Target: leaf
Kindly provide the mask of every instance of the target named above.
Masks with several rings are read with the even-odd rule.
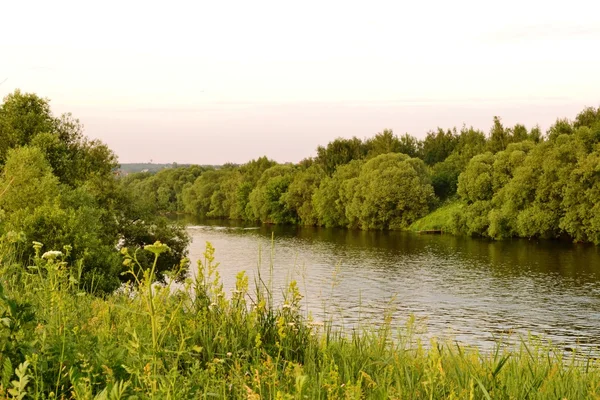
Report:
[[[503,367],[510,357],[510,354],[504,357],[503,357],[497,365],[495,369],[492,374],[493,377],[495,378]]]
[[[13,373],[13,368],[10,360],[7,356],[4,360],[2,368],[1,382],[3,387],[8,387],[10,382],[10,378],[12,377]]]
[[[490,395],[483,384],[477,377],[473,376],[476,381],[478,384],[484,395],[487,400],[492,400]]]
[[[203,349],[201,346],[196,345],[192,347],[192,350],[198,353],[201,353]]]

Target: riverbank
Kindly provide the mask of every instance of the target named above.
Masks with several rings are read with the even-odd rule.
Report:
[[[530,338],[512,351],[498,347],[496,351],[483,353],[447,342],[415,344],[409,328],[394,330],[390,314],[382,315],[382,326],[351,333],[332,330],[325,324],[312,320],[301,313],[302,296],[294,281],[288,286],[282,306],[274,305],[267,289],[262,283],[250,282],[244,273],[237,274],[236,288],[231,294],[223,292],[212,247],[208,244],[196,279],[184,282],[182,291],[150,285],[148,280],[142,280],[139,285],[102,298],[84,292],[77,279],[77,268],[64,264],[57,253],[46,253],[44,259],[38,255],[29,269],[11,261],[11,254],[4,252],[0,266],[1,278],[0,304],[2,315],[0,338],[2,370],[1,395],[22,398],[80,398],[84,399],[155,398],[195,398],[202,397],[259,399],[418,398],[594,398],[600,394],[600,371],[597,359],[564,357],[562,352]],[[126,264],[135,269],[135,260],[124,252]],[[157,254],[165,249],[159,245],[147,249]]]
[[[417,232],[424,231],[439,231],[443,233],[454,233],[452,218],[455,214],[460,212],[464,206],[458,201],[452,201],[441,206],[430,213],[414,222],[409,226],[408,230]]]

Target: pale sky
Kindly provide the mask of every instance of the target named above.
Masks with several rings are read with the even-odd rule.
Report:
[[[494,115],[500,115],[506,124],[539,125],[544,130],[559,117],[573,118],[584,106],[600,106],[600,2],[591,0],[551,1],[507,0],[500,2],[476,0],[434,1],[217,1],[14,1],[0,4],[0,83],[0,98],[17,88],[49,98],[56,114],[70,111],[84,123],[87,136],[101,139],[117,153],[121,162],[240,163],[264,155],[284,163],[315,155],[315,148],[338,137],[369,137],[385,128],[423,138],[428,130],[467,124],[488,131]]]

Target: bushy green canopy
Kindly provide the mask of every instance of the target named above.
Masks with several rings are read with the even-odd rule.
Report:
[[[139,247],[160,239],[172,246],[171,258],[167,257],[157,268],[157,275],[160,279],[165,271],[178,267],[180,258],[186,253],[188,239],[182,229],[171,227],[153,214],[153,210],[128,191],[116,178],[117,160],[113,152],[100,141],[87,139],[83,134],[83,126],[69,114],[57,117],[52,114],[49,101],[33,94],[16,91],[6,97],[0,105],[0,244],[17,247],[24,262],[33,254],[32,241],[42,242],[45,250],[64,251],[66,245],[68,249],[68,261],[81,266],[83,284],[88,290],[109,292],[117,288],[125,277],[121,276],[123,269],[118,251],[119,246]],[[142,261],[143,267],[150,265]]]

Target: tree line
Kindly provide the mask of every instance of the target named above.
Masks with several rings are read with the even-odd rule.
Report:
[[[452,215],[444,229],[452,232],[500,239],[509,237],[548,238],[566,237],[575,241],[600,243],[600,108],[585,108],[573,120],[559,119],[543,134],[537,126],[529,129],[522,125],[504,126],[500,118],[495,118],[488,133],[469,127],[433,130],[421,141],[407,134],[399,136],[387,129],[369,138],[339,138],[317,149],[317,155],[295,164],[278,164],[264,156],[241,165],[227,164],[217,167],[195,165],[165,169],[155,173],[138,173],[119,178],[117,157],[104,143],[86,137],[80,122],[70,114],[53,115],[49,101],[34,94],[16,91],[4,98],[0,106],[0,245],[12,248],[9,254],[25,264],[34,254],[32,241],[42,242],[45,250],[59,250],[65,253],[65,261],[80,268],[80,282],[90,290],[110,292],[127,280],[118,250],[123,247],[134,249],[159,240],[171,247],[170,254],[162,256],[156,274],[161,279],[170,271],[186,272],[178,262],[185,256],[189,240],[183,227],[175,225],[161,215],[167,213],[188,213],[199,217],[232,219],[268,223],[368,229],[404,229],[441,206],[452,204]],[[151,262],[140,252],[140,264],[146,268]]]
[[[307,158],[296,164],[278,164],[264,157],[239,165],[227,164],[217,168],[193,166],[166,170],[153,174],[133,174],[124,178],[125,187],[145,201],[148,208],[158,211],[188,213],[199,217],[233,219],[278,224],[291,224],[368,229],[404,229],[441,205],[451,203],[461,205],[453,208],[452,222],[445,229],[454,233],[483,236],[498,239],[512,237],[545,238],[568,237],[576,241],[600,243],[600,170],[600,108],[587,107],[572,120],[558,119],[544,134],[537,126],[528,128],[521,124],[506,126],[496,116],[488,133],[469,127],[432,130],[422,141],[408,134],[397,136],[390,130],[384,130],[370,138],[338,138],[324,146],[319,146],[315,157]]]

